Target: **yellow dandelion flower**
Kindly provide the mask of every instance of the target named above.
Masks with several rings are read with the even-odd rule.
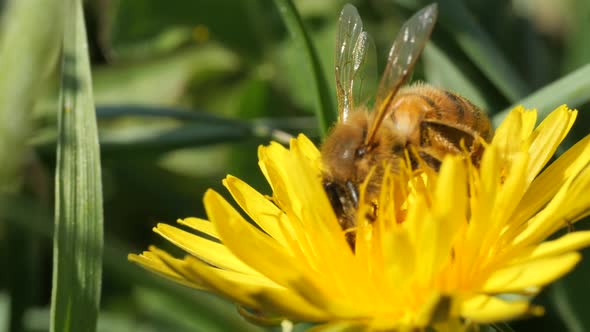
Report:
[[[439,172],[405,172],[385,175],[377,205],[377,220],[371,222],[358,218],[355,251],[351,250],[322,186],[319,150],[303,134],[291,141],[290,150],[274,142],[259,149],[260,167],[272,189],[272,197],[265,196],[235,177],[228,176],[223,182],[244,215],[212,189],[205,194],[204,202],[209,220],[188,217],[178,222],[199,234],[164,224],[158,224],[154,231],[187,252],[187,256],[180,259],[154,247],[139,255],[130,255],[129,259],[148,269],[191,287],[216,292],[255,312],[297,321],[319,322],[321,327],[360,326],[370,330],[407,329],[435,326],[441,331],[459,329],[467,322],[475,324],[503,321],[527,314],[539,314],[543,310],[528,301],[544,286],[570,271],[580,259],[579,249],[590,244],[590,231],[575,231],[548,241],[549,236],[587,215],[590,207],[590,196],[585,193],[590,184],[590,136],[579,142],[549,166],[543,169],[574,122],[577,112],[562,105],[535,128],[536,112],[515,108],[499,128],[483,155],[480,168],[476,169],[462,158],[449,156],[443,162]],[[375,207],[361,204],[358,215]]]

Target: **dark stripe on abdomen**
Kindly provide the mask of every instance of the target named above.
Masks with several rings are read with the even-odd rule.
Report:
[[[462,100],[457,96],[455,94],[445,90],[444,92],[449,99],[452,100],[455,105],[456,105],[457,109],[458,122],[463,122],[465,117],[465,109]]]
[[[443,116],[442,112],[434,101],[433,99],[423,94],[413,93],[405,93],[401,96],[409,96],[418,97],[420,98],[429,105],[431,109],[435,111],[436,117],[435,115],[436,120],[440,120],[444,117]]]

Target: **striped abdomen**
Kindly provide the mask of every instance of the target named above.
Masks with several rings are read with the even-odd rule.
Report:
[[[443,157],[447,154],[456,154],[466,150],[470,152],[474,163],[478,165],[482,150],[479,138],[489,142],[493,134],[491,124],[485,113],[466,99],[454,93],[450,92],[427,85],[416,85],[401,89],[396,96],[392,104],[389,117],[403,147],[413,146],[421,157],[434,169],[438,168]]]

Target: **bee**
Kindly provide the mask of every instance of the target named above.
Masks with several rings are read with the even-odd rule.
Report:
[[[338,122],[332,127],[320,149],[323,167],[323,186],[343,230],[347,231],[347,239],[354,250],[354,230],[359,198],[359,188],[367,179],[364,198],[370,202],[377,197],[386,165],[391,172],[399,171],[400,161],[409,160],[413,169],[421,165],[437,172],[445,155],[469,152],[474,165],[478,165],[483,148],[481,140],[489,142],[493,134],[491,124],[484,112],[466,99],[454,93],[424,84],[402,87],[417,61],[435,25],[437,14],[436,3],[422,9],[404,23],[389,52],[386,68],[378,85],[372,110],[366,104],[368,100],[366,93],[370,83],[364,79],[375,67],[370,56],[376,50],[367,32],[363,31],[362,22],[355,7],[349,4],[344,7],[339,18],[335,57],[335,71],[338,105]]]

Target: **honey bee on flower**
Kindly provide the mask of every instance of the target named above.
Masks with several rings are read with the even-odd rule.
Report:
[[[128,256],[131,261],[182,284],[222,295],[237,303],[250,318],[263,320],[267,317],[317,323],[316,330],[413,331],[431,328],[437,331],[462,331],[471,326],[542,314],[543,309],[529,301],[546,286],[568,272],[580,261],[579,249],[590,245],[590,231],[577,231],[549,239],[559,230],[590,214],[590,196],[585,193],[590,184],[590,136],[584,138],[550,165],[546,165],[574,123],[578,112],[561,105],[536,126],[537,113],[517,106],[493,133],[488,119],[478,108],[456,94],[426,86],[401,87],[433,28],[437,7],[426,7],[408,21],[394,43],[372,113],[356,101],[356,77],[369,46],[355,9],[347,5],[341,14],[336,73],[339,97],[340,118],[321,150],[302,134],[291,140],[289,149],[277,143],[259,147],[259,165],[273,193],[262,194],[243,181],[230,175],[222,182],[241,211],[214,190],[208,190],[203,198],[208,219],[190,217],[178,221],[191,231],[161,223],[153,230],[188,254],[181,259],[153,246],[141,254]],[[354,227],[353,242],[349,235]]]
[[[492,136],[491,123],[483,111],[466,99],[455,93],[424,84],[403,87],[426,43],[436,22],[437,6],[433,4],[424,8],[411,17],[401,28],[390,50],[386,67],[377,90],[374,105],[371,112],[366,104],[368,98],[363,95],[363,84],[367,85],[364,69],[370,69],[374,50],[370,36],[363,29],[362,21],[354,6],[346,5],[340,14],[335,53],[335,72],[339,114],[338,121],[330,131],[320,150],[324,167],[323,179],[324,187],[343,229],[348,231],[355,228],[359,199],[359,187],[367,180],[364,199],[371,201],[378,197],[386,165],[391,172],[398,172],[399,163],[407,157],[415,168],[420,164],[438,171],[444,157],[449,154],[462,154],[466,151],[474,164],[478,165],[483,150],[481,141],[489,141]],[[348,232],[349,242],[354,245],[354,232]]]

